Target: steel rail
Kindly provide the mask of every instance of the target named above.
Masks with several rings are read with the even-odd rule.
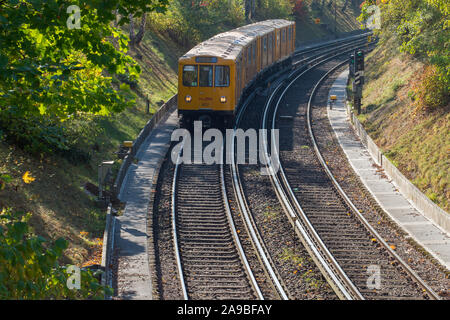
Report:
[[[342,44],[355,41],[355,40],[365,38],[371,35],[373,35],[373,31],[370,31],[365,33],[349,37],[342,39],[338,39],[327,42],[316,46],[312,46],[307,48],[302,48],[294,51],[294,56],[303,55],[303,54],[312,52],[326,48],[332,46],[336,44]]]
[[[263,295],[255,278],[249,264],[241,244],[232,218],[226,191],[224,173],[224,168],[223,163],[220,166],[220,173],[221,189],[225,211],[230,225],[230,229],[236,246],[247,275],[249,277],[250,283],[260,300],[264,300]],[[176,223],[176,204],[177,206],[176,197],[177,185],[181,154],[183,153],[184,141],[177,156],[172,186],[172,225],[174,248],[176,259],[178,273],[183,293],[183,297],[185,300],[189,300],[189,296],[187,290],[183,272],[183,268],[178,243]],[[223,160],[224,150],[224,144],[222,144],[221,157]]]
[[[238,248],[238,251],[244,263],[246,271],[249,277],[250,277],[251,283],[257,295],[260,300],[264,300],[264,297],[254,276],[245,254],[239,239],[234,222],[232,216],[230,206],[227,195],[226,191],[224,173],[224,165],[223,162],[220,166],[221,168],[220,172],[222,193],[227,216],[233,235],[233,237]],[[221,158],[224,159],[223,154],[224,156],[224,145],[222,142],[222,148],[221,150],[222,154]]]
[[[173,178],[172,189],[172,225],[173,239],[175,255],[177,263],[177,268],[181,286],[182,287],[183,295],[184,300],[188,300],[189,298],[184,278],[180,252],[178,245],[177,233],[176,222],[176,198],[177,184],[179,168],[181,162],[180,160],[184,144],[183,143],[177,156],[177,160],[175,165],[175,169]]]
[[[282,181],[280,181],[269,158],[268,151],[268,147],[267,132],[263,132],[264,141],[264,155],[271,180],[275,190],[285,210],[306,248],[327,280],[335,291],[339,298],[344,299],[364,299],[359,291],[342,269],[324,244],[312,226],[295,197],[287,181],[283,168],[279,162],[279,157],[277,147],[272,147],[272,153],[275,153],[275,158],[278,162],[280,174]],[[316,66],[325,62],[336,56],[344,54],[349,51],[340,52],[317,63],[294,78],[286,87],[279,98],[273,113],[272,126],[274,130],[276,116],[281,99],[292,84],[298,80],[303,75],[316,67]],[[273,93],[266,104],[263,120],[262,128],[267,130],[268,118],[268,114],[272,99],[284,84],[280,84]],[[275,142],[275,130],[271,131],[271,140]],[[272,146],[276,145],[272,142]]]
[[[307,117],[308,131],[318,159],[326,173],[341,196],[353,212],[367,229],[388,252],[403,268],[422,288],[432,299],[440,300],[440,298],[420,277],[388,244],[366,219],[360,212],[342,188],[335,178],[325,161],[319,148],[312,128],[311,119],[311,114],[312,102],[318,88],[327,77],[339,67],[345,63],[343,63],[328,71],[318,82],[317,82],[309,98],[307,109]]]
[[[330,57],[329,53],[333,53],[337,50],[343,50],[347,48],[351,48],[346,52],[350,52],[356,48],[360,45],[362,45],[366,42],[364,40],[360,40],[355,43],[351,44],[346,44],[333,48],[330,49],[320,53],[319,55],[308,57],[293,63],[294,69],[294,71],[290,74],[288,78],[292,78],[292,76],[296,74],[301,68],[301,67],[297,65],[301,65],[302,67],[306,67],[310,66],[310,67],[315,63],[319,61],[323,58]]]
[[[257,248],[258,258],[264,262],[266,274],[268,272],[278,292],[283,299],[288,299],[288,296],[278,278],[279,278],[271,265],[273,263],[270,257],[266,255],[267,250],[264,245],[261,237],[254,227],[254,220],[252,223],[248,210],[248,205],[243,194],[237,167],[234,161],[234,148],[235,134],[237,127],[235,127],[232,141],[233,145],[232,152],[232,160],[233,184],[235,192],[239,201],[239,206],[245,218],[246,226],[250,232],[253,246]],[[180,164],[180,159],[183,149],[182,145],[178,154],[174,174],[172,188],[172,224],[174,247],[178,272],[181,284],[184,299],[188,300],[189,298],[183,273],[183,268],[178,244],[176,222],[176,200],[177,182]],[[227,216],[236,246],[240,255],[251,284],[260,300],[264,298],[249,265],[235,229],[233,220],[227,199],[223,172],[224,168],[222,163],[220,177],[221,175],[222,192]],[[248,102],[247,101],[238,113],[240,118]],[[312,60],[313,62],[324,56],[323,51],[320,56]],[[348,44],[337,48],[338,49],[348,47]],[[317,51],[319,48],[314,48],[309,52]],[[335,56],[335,55],[315,65],[315,66]],[[303,63],[311,58],[305,58],[302,61]],[[246,100],[250,101],[253,94]],[[222,144],[222,156],[224,147]],[[289,77],[296,72],[294,71]]]
[[[234,191],[237,198],[240,210],[244,219],[247,230],[251,237],[252,243],[256,250],[260,259],[265,267],[266,272],[272,280],[273,285],[280,296],[283,300],[288,300],[289,298],[284,288],[277,271],[273,266],[274,264],[266,247],[251,215],[249,207],[243,190],[238,171],[238,168],[234,154],[235,146],[235,139],[236,131],[246,108],[254,95],[252,93],[240,109],[237,116],[236,124],[235,124],[231,141],[230,154],[232,179]]]
[[[283,299],[288,299],[288,295],[284,289],[282,282],[280,282],[281,277],[277,275],[277,271],[271,266],[274,265],[262,238],[257,229],[254,221],[251,216],[249,207],[244,195],[242,188],[238,167],[235,162],[234,151],[235,133],[247,106],[252,99],[253,95],[252,93],[246,100],[238,112],[231,143],[232,143],[231,150],[231,168],[233,185],[240,209],[244,218],[246,227],[251,237],[252,243],[257,251],[260,258],[265,266],[265,270],[269,275],[278,292]],[[325,61],[331,58],[335,57],[335,55],[331,57],[327,54],[331,50],[327,50],[325,54],[322,51],[318,56],[314,56],[303,59],[302,62],[307,61],[313,58],[311,61],[316,61],[324,57],[328,57]],[[344,45],[337,48],[338,49],[343,49],[349,47],[349,43]],[[298,71],[297,70],[289,74],[288,78]],[[358,41],[358,46],[362,41]],[[355,45],[355,44],[351,45],[352,49]],[[332,51],[335,53],[336,48]],[[324,62],[324,61],[317,64],[317,65]]]
[[[317,58],[311,61],[313,61],[318,59],[318,58],[327,56],[328,53],[334,52],[338,49],[351,48],[355,47],[355,45],[359,45],[361,44],[368,43],[363,39],[361,39],[353,43],[346,43],[341,45],[337,47],[333,47],[326,50],[320,52],[321,55],[316,57]],[[293,63],[294,67],[295,67],[298,65],[303,63],[303,64],[308,61],[310,57],[306,57],[306,58],[299,60]]]

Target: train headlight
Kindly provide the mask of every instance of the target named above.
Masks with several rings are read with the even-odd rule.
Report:
[[[220,102],[222,103],[226,103],[227,100],[225,96],[221,96],[223,97],[220,97]]]
[[[185,98],[185,101],[189,103],[192,101],[192,97],[189,95],[188,94]]]

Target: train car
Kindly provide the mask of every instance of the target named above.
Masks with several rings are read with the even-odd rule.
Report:
[[[248,25],[217,35],[210,39],[197,45],[179,59],[178,90],[178,114],[181,118],[181,127],[190,127],[195,120],[202,120],[204,127],[213,125],[229,127],[232,123],[241,99],[251,86],[258,84],[268,75],[291,64],[291,55],[295,48],[295,22],[280,19],[278,20],[268,20]]]

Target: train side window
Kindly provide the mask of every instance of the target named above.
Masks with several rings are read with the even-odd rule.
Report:
[[[267,50],[267,38],[266,36],[263,40],[263,44],[264,52],[268,51]]]
[[[212,87],[213,85],[213,66],[207,65],[200,65],[199,79],[199,83],[200,87]]]
[[[269,36],[269,41],[268,46],[270,52],[272,48],[272,46],[273,40],[272,35],[271,33]]]
[[[252,62],[252,48],[251,46],[247,49],[248,59],[248,64],[251,64]]]
[[[198,67],[194,65],[185,65],[183,68],[183,72],[182,76],[183,80],[183,86],[190,87],[195,87],[199,84],[197,84],[198,80]]]
[[[215,69],[215,86],[218,87],[228,87],[230,83],[230,70],[229,66],[216,66]]]
[[[282,31],[282,42],[285,42],[286,38],[286,31],[284,28]]]
[[[291,41],[291,37],[292,29],[293,28],[289,27],[288,32],[288,41]]]

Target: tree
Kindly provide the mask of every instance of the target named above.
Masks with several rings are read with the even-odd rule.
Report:
[[[143,14],[141,18],[141,21],[140,26],[138,32],[134,41],[136,44],[140,44],[140,43],[142,40],[145,32],[146,20],[146,14]]]
[[[129,36],[130,38],[130,45],[134,46],[135,45],[139,45],[142,40],[145,33],[146,18],[146,14],[142,14],[141,20],[138,32],[135,34],[133,17],[130,16],[130,24],[129,22],[130,30]]]
[[[296,0],[294,5],[293,9],[292,9],[295,16],[300,19],[304,18],[307,14],[307,10],[305,6],[304,0]]]
[[[10,209],[1,209],[0,214],[0,299],[40,299],[103,299],[106,294],[112,294],[112,289],[102,286],[89,270],[81,270],[80,290],[70,289],[67,285],[67,281],[70,275],[65,267],[59,265],[57,261],[67,247],[67,241],[61,238],[50,245],[45,245],[46,240],[41,237],[31,235],[29,231],[28,220],[31,216],[18,212],[14,212]]]
[[[448,0],[391,0],[380,3],[382,24],[380,32],[382,37],[393,37],[399,42],[399,51],[407,53],[434,67],[428,68],[422,83],[422,88],[416,92],[417,96],[424,104],[432,107],[447,106],[449,101],[450,81],[450,56],[448,48],[448,40],[450,36],[450,26]],[[369,16],[368,7],[376,3],[375,0],[366,0],[362,6],[361,15],[358,20],[362,22],[366,21]]]
[[[345,12],[346,9],[350,1],[351,0],[345,0],[345,2],[341,10],[343,12]]]
[[[102,1],[80,0],[3,0],[0,7],[0,125],[3,137],[31,152],[38,153],[69,150],[64,143],[64,133],[59,123],[87,114],[107,115],[112,112],[119,112],[132,105],[134,101],[128,83],[133,83],[137,81],[140,71],[138,64],[127,54],[129,37],[123,33],[119,27],[130,21],[129,16],[140,16],[149,11],[163,12],[169,0],[114,0]],[[122,81],[120,87],[113,85],[114,77]]]
[[[112,89],[111,76],[122,75],[136,78],[141,70],[132,58],[126,55],[128,38],[110,23],[116,19],[115,11],[119,16],[118,27],[130,21],[129,16],[138,16],[150,11],[163,11],[169,0],[155,0],[151,1],[135,0],[90,1],[84,0],[7,0],[2,3],[0,14],[0,115],[7,113],[21,116],[45,114],[65,119],[79,112],[104,113],[121,111],[130,104],[125,93],[126,85],[118,90]],[[67,22],[72,16],[65,10],[72,5],[76,5],[80,10],[81,19],[80,28],[70,29]],[[109,39],[116,38],[119,47],[116,49]],[[104,70],[110,75],[105,76]]]
[[[245,0],[245,18],[247,23],[251,22],[252,21],[255,14],[256,4],[256,0]]]

